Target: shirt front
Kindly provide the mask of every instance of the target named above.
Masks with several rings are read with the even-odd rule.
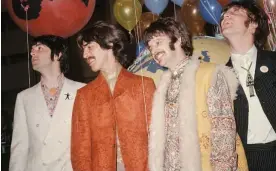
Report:
[[[62,74],[57,77],[57,83],[58,83],[57,87],[52,88],[48,88],[43,79],[41,79],[41,87],[47,107],[49,111],[49,114],[52,118],[55,109],[61,92],[64,82],[65,78],[63,74]]]
[[[182,61],[172,72],[172,76],[171,81],[168,88],[165,103],[165,135],[166,139],[165,144],[164,171],[180,171],[181,167],[180,161],[179,142],[179,119],[178,115],[179,111],[179,97],[182,75],[184,72],[185,67],[188,62],[187,58],[186,60]]]

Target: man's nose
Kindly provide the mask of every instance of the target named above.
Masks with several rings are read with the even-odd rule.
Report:
[[[229,18],[231,14],[232,13],[228,12],[224,14],[224,18]]]
[[[85,58],[85,60],[88,56],[88,50],[87,49],[83,49],[83,58]]]
[[[30,55],[33,56],[35,55],[35,51],[33,50],[32,49]]]

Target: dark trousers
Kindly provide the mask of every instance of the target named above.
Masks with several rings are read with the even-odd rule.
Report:
[[[276,171],[276,141],[275,141],[264,144],[247,144],[245,149],[247,158],[249,171]]]

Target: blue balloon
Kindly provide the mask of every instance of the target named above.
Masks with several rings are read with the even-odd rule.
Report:
[[[143,41],[141,41],[141,43],[140,41],[138,45],[137,43],[136,50],[136,56],[137,58],[140,54],[146,47]]]
[[[183,5],[184,1],[185,0],[171,0],[171,1],[181,7]]]
[[[152,13],[157,14],[158,14],[158,15],[162,13],[167,6],[169,1],[170,0],[145,0],[145,4],[146,6]]]
[[[214,25],[219,25],[221,13],[222,11],[222,6],[216,1],[218,0],[200,0],[199,6],[200,12],[202,16],[205,21]]]

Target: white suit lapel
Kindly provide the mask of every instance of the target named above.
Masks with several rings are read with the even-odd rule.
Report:
[[[49,129],[49,126],[51,121],[51,117],[49,116],[49,112],[44,96],[43,91],[42,93],[41,83],[39,83],[35,89],[35,96],[30,99],[32,99],[32,103],[31,105],[36,109],[33,111],[36,111],[34,118],[35,126],[39,129],[39,133],[41,136],[41,140],[44,140],[45,136],[46,136]]]
[[[65,78],[64,84],[59,97],[55,110],[53,114],[52,122],[50,124],[49,129],[47,135],[44,140],[47,144],[44,149],[44,153],[42,153],[42,158],[44,162],[49,163],[58,159],[63,152],[68,151],[69,148],[70,150],[71,130],[71,122],[73,105],[76,93],[77,85],[73,83],[71,85],[71,81]],[[68,93],[69,95],[69,100],[67,97]]]

